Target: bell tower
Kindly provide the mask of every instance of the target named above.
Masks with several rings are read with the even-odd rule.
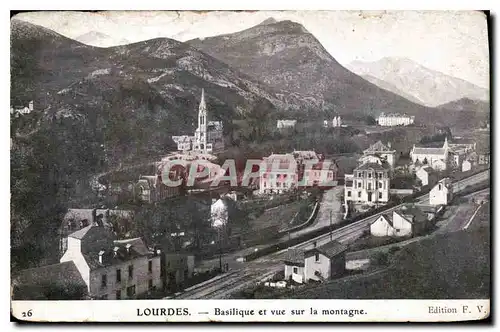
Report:
[[[204,89],[202,89],[202,93],[200,102],[199,106],[198,123],[198,138],[197,136],[199,146],[201,150],[202,150],[206,149],[207,141],[207,126],[208,128],[207,119],[207,109],[205,100]]]

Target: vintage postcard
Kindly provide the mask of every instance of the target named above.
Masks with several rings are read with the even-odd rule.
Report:
[[[490,318],[491,269],[490,200],[490,68],[487,11],[120,11],[86,12],[39,11],[17,13],[11,17],[10,163],[11,171],[11,312],[13,319],[34,322],[408,322],[478,321]]]

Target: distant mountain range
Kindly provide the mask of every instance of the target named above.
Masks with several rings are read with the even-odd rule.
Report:
[[[353,61],[346,67],[355,73],[364,77],[383,88],[406,97],[409,99],[427,106],[434,107],[438,106],[442,104],[463,98],[485,101],[489,101],[489,91],[464,80],[444,74],[440,72],[427,68],[407,58],[395,57],[386,57],[374,62]]]
[[[490,106],[489,102],[474,100],[467,98],[463,98],[461,99],[440,105],[439,104],[439,108],[443,109],[459,111],[471,111],[485,113],[490,113]]]
[[[103,33],[95,31],[91,31],[86,33],[75,38],[74,39],[82,43],[93,46],[104,47],[109,47],[115,45],[125,45],[131,43],[125,39],[118,40],[118,41],[107,35]]]

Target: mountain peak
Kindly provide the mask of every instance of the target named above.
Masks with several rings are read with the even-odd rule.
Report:
[[[258,24],[259,25],[265,25],[274,24],[278,22],[277,20],[272,17],[271,17]]]

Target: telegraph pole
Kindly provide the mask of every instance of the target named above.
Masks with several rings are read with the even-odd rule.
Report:
[[[332,241],[332,212],[330,209],[330,241]]]

